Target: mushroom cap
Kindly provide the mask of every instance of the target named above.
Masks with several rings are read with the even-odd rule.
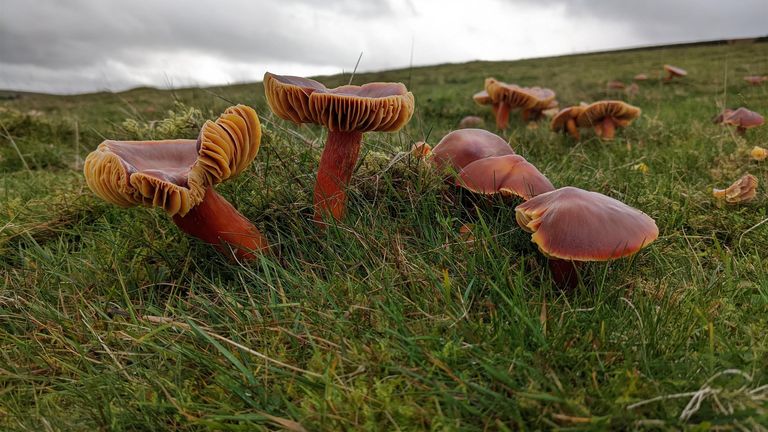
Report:
[[[754,175],[746,174],[725,189],[713,189],[713,195],[717,198],[724,199],[727,203],[734,204],[750,201],[755,198],[757,194],[758,180]]]
[[[227,109],[215,122],[207,121],[203,126],[197,140],[129,141],[104,140],[85,160],[84,171],[87,184],[91,190],[105,200],[123,207],[141,205],[162,207],[170,216],[183,216],[203,200],[206,189],[239,174],[253,161],[259,149],[261,138],[261,128],[257,114],[250,106],[238,105]]]
[[[392,132],[398,130],[408,123],[414,111],[414,95],[401,83],[387,83],[377,82],[365,84],[361,86],[346,85],[331,89],[316,81],[300,77],[275,75],[267,72],[264,77],[264,85],[267,101],[272,111],[280,117],[298,124],[303,123],[312,123],[324,126],[335,132],[360,132],[377,131]]]
[[[606,117],[610,117],[616,120],[617,126],[625,127],[631,123],[636,118],[640,116],[641,112],[640,108],[628,104],[622,101],[612,100],[601,101],[595,102],[583,108],[576,120],[578,126],[583,127],[590,127],[597,124]]]
[[[487,194],[501,193],[505,195],[517,196],[527,200],[537,195],[554,190],[552,183],[532,164],[516,153],[500,156],[493,156],[477,160],[465,166],[459,174],[456,180],[456,185],[476,193]]]
[[[616,89],[618,90],[623,89],[627,86],[621,81],[617,80],[612,80],[607,83],[607,88],[610,89]]]
[[[674,76],[685,76],[688,74],[687,71],[681,68],[672,65],[666,64],[664,65],[663,66],[664,70]]]
[[[648,75],[644,73],[640,73],[636,75],[632,78],[636,81],[643,81],[648,79]]]
[[[742,78],[748,83],[752,85],[758,85],[762,84],[763,81],[767,81],[768,77],[762,76],[746,76]]]
[[[734,110],[729,108],[725,108],[722,112],[716,115],[711,119],[714,124],[722,124],[724,121],[725,117],[729,116],[730,115],[734,112]]]
[[[743,128],[751,128],[763,125],[764,123],[764,119],[760,114],[742,107],[735,110],[723,113],[722,123],[737,126]]]
[[[446,135],[432,150],[432,156],[431,160],[438,170],[452,169],[458,173],[467,165],[477,160],[493,156],[511,155],[515,153],[506,141],[498,136],[488,131],[481,129],[468,128],[454,131]]]
[[[484,125],[485,121],[481,117],[475,116],[465,116],[459,123],[458,128],[462,129],[465,128],[476,128],[480,126]]]
[[[491,98],[486,90],[481,90],[483,91],[478,92],[473,95],[473,100],[479,105],[489,105],[493,103],[492,99]]]
[[[570,118],[575,120],[584,108],[585,107],[580,105],[578,106],[573,106],[565,108],[561,110],[552,118],[551,125],[551,129],[556,132],[558,132],[566,130],[566,124]]]
[[[539,95],[542,89],[534,90],[523,88],[515,84],[508,84],[497,80],[493,78],[487,78],[485,82],[485,89],[491,98],[493,102],[507,104],[512,108],[521,108],[525,109],[534,107],[542,101]],[[553,93],[551,98],[554,98],[554,91]]]
[[[517,222],[524,230],[533,233],[532,240],[546,256],[565,260],[582,261],[604,261],[632,255],[658,238],[658,229],[653,219],[644,213],[617,200],[599,193],[587,191],[573,187],[564,187],[537,196],[517,206],[515,210]]]

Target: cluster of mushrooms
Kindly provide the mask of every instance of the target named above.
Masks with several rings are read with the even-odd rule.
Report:
[[[249,261],[270,250],[269,241],[258,229],[215,190],[215,186],[243,172],[257,156],[261,140],[261,127],[257,113],[251,107],[239,105],[228,108],[216,121],[206,121],[196,139],[152,141],[104,141],[86,159],[84,171],[89,188],[103,199],[123,207],[140,205],[161,207],[182,231],[215,246],[221,253],[240,261]],[[516,221],[549,260],[553,276],[558,284],[573,285],[578,262],[610,260],[630,256],[657,239],[659,232],[654,220],[641,211],[605,195],[568,186],[557,188],[530,162],[516,153],[504,139],[486,130],[469,127],[450,132],[433,148],[423,141],[414,145],[410,154],[422,160],[444,180],[481,196],[498,194],[524,201],[515,207]],[[320,159],[314,191],[314,222],[322,228],[329,220],[343,220],[346,210],[347,190],[360,150],[364,132],[396,132],[409,122],[415,109],[413,94],[401,83],[374,83],[329,88],[311,79],[265,73],[264,87],[269,108],[279,117],[297,124],[312,123],[327,128],[327,140]],[[555,92],[548,88],[519,86],[487,78],[484,90],[472,96],[478,104],[492,106],[498,129],[508,128],[510,111],[521,110],[524,122],[551,116],[551,129],[580,139],[579,128],[591,128],[600,139],[613,140],[617,128],[626,127],[641,114],[640,109],[621,101],[607,100],[560,109]],[[718,121],[737,126],[741,132],[756,122],[755,114],[741,108],[724,112]],[[731,198],[752,195],[757,181],[753,176],[718,194]],[[686,74],[684,70],[666,65],[667,81]],[[756,146],[752,157],[768,157],[767,151]],[[475,116],[462,126],[477,126],[483,120]],[[642,73],[635,80],[648,79]]]

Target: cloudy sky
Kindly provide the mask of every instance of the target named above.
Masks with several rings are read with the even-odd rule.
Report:
[[[406,67],[411,63],[419,65],[476,60],[507,60],[644,45],[713,39],[768,35],[768,0],[571,0],[217,0],[0,0],[0,88],[65,93],[111,90],[116,91],[138,86],[175,87],[259,81],[266,70],[281,74],[320,75],[352,70],[361,52],[363,56],[358,70],[367,71]]]

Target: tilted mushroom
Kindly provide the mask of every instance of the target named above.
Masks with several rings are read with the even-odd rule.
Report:
[[[516,153],[500,156],[493,156],[480,159],[466,165],[457,176],[456,185],[476,193],[485,194],[493,194],[500,193],[505,196],[515,196],[527,200],[540,194],[554,190],[552,183],[533,165]]]
[[[197,140],[134,141],[104,141],[85,159],[84,172],[88,187],[103,199],[123,207],[141,205],[162,207],[182,231],[215,246],[223,253],[233,252],[238,259],[254,259],[257,252],[268,248],[268,241],[255,226],[214,190],[214,186],[239,174],[254,160],[260,146],[261,129],[258,117],[252,108],[242,105],[227,109],[215,122],[209,121],[204,124]]]
[[[494,78],[487,78],[485,82],[485,89],[496,107],[496,120],[497,128],[502,129],[506,129],[508,125],[509,115],[512,110],[519,108],[524,110],[533,108],[543,100],[538,97],[538,92],[523,88],[514,84],[509,84],[499,81]]]
[[[735,110],[731,110],[722,114],[722,124],[737,126],[737,133],[744,135],[747,129],[757,127],[764,124],[764,119],[760,114],[742,107]]]
[[[659,232],[654,220],[644,213],[617,200],[599,193],[587,191],[573,187],[565,187],[537,196],[515,207],[517,223],[525,230],[532,233],[532,240],[543,254],[552,260],[553,277],[560,283],[573,283],[572,267],[555,260],[563,260],[567,262],[604,261],[626,257],[634,254],[654,241],[658,236]]]
[[[358,157],[363,133],[371,131],[395,132],[408,123],[414,111],[414,97],[402,83],[371,83],[360,86],[350,85],[329,89],[317,81],[299,77],[275,75],[267,72],[264,78],[264,86],[268,104],[274,113],[280,117],[298,124],[311,122],[328,128],[328,137],[320,161],[314,193],[315,221],[320,222],[326,215],[341,220],[346,210],[346,190]]]
[[[664,79],[664,81],[670,81],[676,77],[684,77],[688,75],[687,71],[681,68],[667,64],[662,67],[666,71],[667,75]]]
[[[750,201],[755,198],[758,184],[757,178],[754,175],[746,174],[726,189],[713,188],[713,196],[716,198],[721,199],[730,204],[735,204]]]
[[[752,159],[759,161],[762,161],[768,158],[768,149],[758,146],[754,146],[750,153]]]
[[[768,76],[745,76],[743,79],[748,83],[754,86],[761,85],[764,81],[768,81]]]
[[[580,134],[576,122],[578,116],[585,107],[580,105],[578,106],[574,106],[563,109],[554,116],[551,122],[551,129],[555,132],[559,132],[568,133],[573,138],[578,140],[580,138]]]
[[[450,171],[454,174],[458,173],[467,165],[477,160],[495,156],[511,155],[515,153],[506,141],[491,132],[481,129],[461,129],[448,133],[431,151],[431,163],[441,172]]]
[[[576,120],[577,127],[593,127],[597,135],[603,139],[608,140],[612,140],[615,135],[615,127],[627,127],[633,120],[640,116],[641,110],[622,101],[610,100],[593,102],[583,109],[579,114]]]
[[[465,116],[460,122],[458,126],[460,129],[467,128],[476,128],[482,126],[485,122],[481,117],[475,116]]]

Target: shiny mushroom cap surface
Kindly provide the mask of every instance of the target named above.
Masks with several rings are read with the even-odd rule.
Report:
[[[614,100],[606,100],[592,103],[582,109],[576,119],[577,125],[581,127],[591,127],[597,124],[604,118],[609,117],[616,120],[617,126],[625,127],[630,124],[633,120],[640,116],[641,112],[640,108],[633,106],[622,101]]]
[[[573,187],[564,187],[535,197],[517,206],[515,210],[518,224],[525,230],[532,233],[532,240],[546,256],[570,261],[605,261],[632,255],[655,240],[659,232],[654,220],[644,213],[617,200],[599,193],[587,191]]]
[[[85,160],[84,171],[87,184],[92,191],[105,200],[123,207],[139,205],[162,207],[170,216],[184,216],[192,208],[201,202],[208,187],[214,186],[242,172],[253,160],[258,152],[261,139],[261,126],[255,111],[248,106],[238,105],[227,109],[215,122],[207,121],[203,126],[197,140],[129,141],[104,140]]]
[[[432,148],[431,157],[432,164],[440,171],[451,169],[458,174],[465,166],[477,160],[494,156],[510,155],[515,153],[506,141],[497,135],[482,129],[467,128],[454,131],[446,135],[437,145]]]
[[[335,132],[366,132],[373,131],[392,132],[398,130],[408,123],[414,111],[414,95],[401,83],[387,83],[377,82],[365,84],[361,86],[346,85],[331,89],[316,81],[300,77],[275,75],[267,72],[264,77],[264,85],[267,101],[272,111],[280,117],[298,124],[303,123],[312,123],[321,125]]]
[[[514,154],[500,156],[493,156],[477,160],[465,166],[457,176],[456,185],[476,193],[487,194],[500,193],[504,195],[516,196],[527,200],[540,194],[554,190],[552,183],[533,165],[521,156]]]

